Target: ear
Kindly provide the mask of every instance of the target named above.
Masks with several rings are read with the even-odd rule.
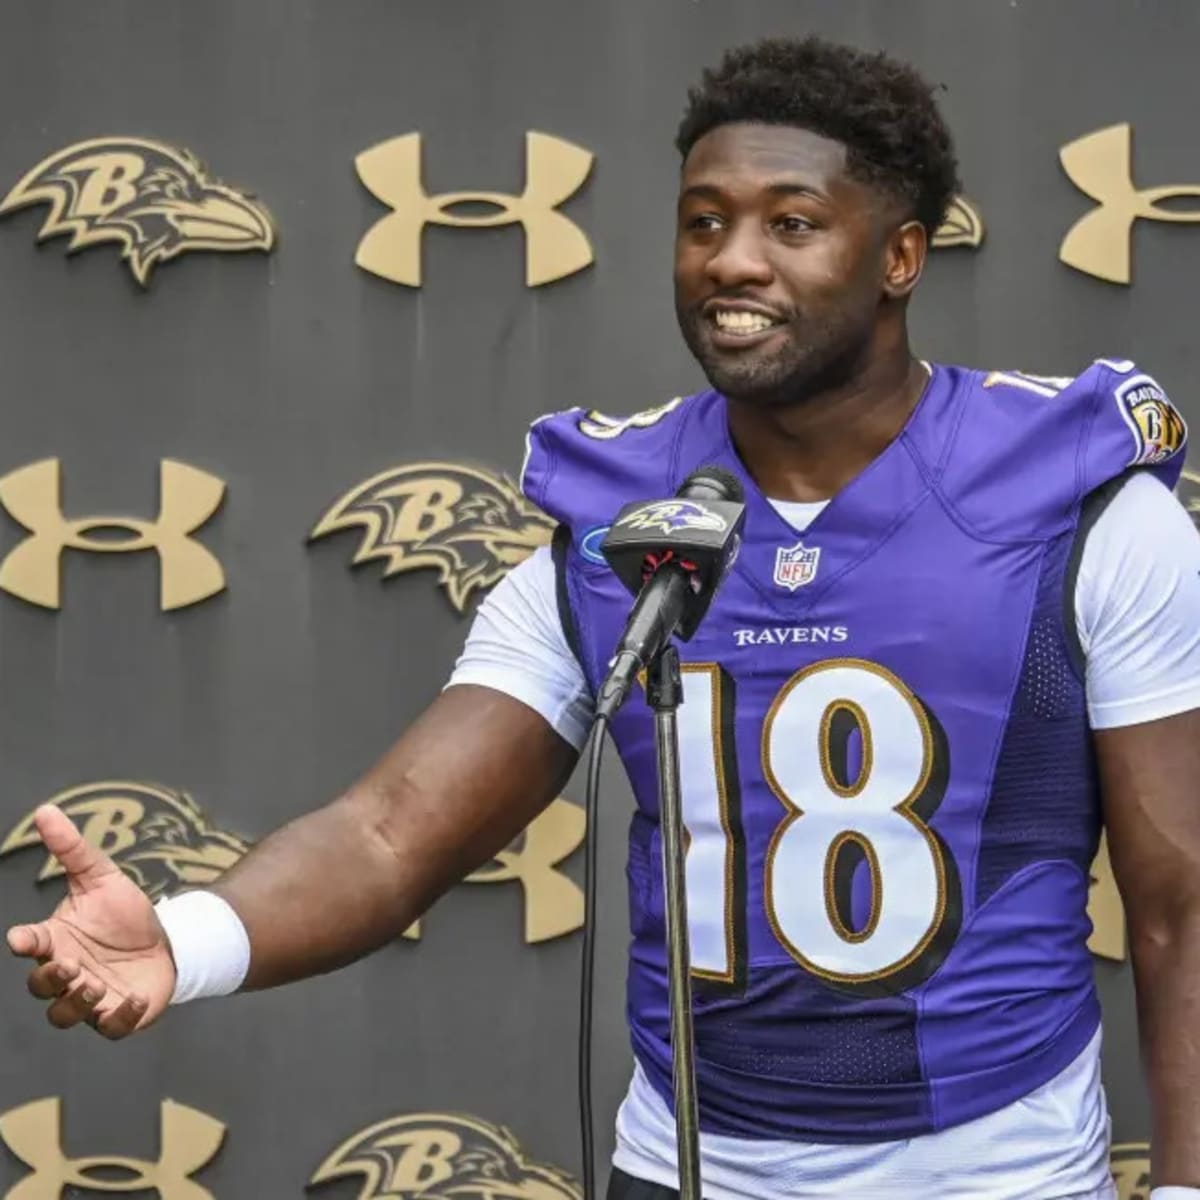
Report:
[[[900,225],[889,238],[885,253],[883,284],[884,295],[889,299],[901,299],[907,297],[920,279],[928,249],[928,238],[925,228],[920,222],[913,220]]]

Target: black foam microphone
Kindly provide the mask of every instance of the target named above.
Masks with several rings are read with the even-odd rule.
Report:
[[[744,522],[743,488],[735,476],[721,468],[705,466],[690,474],[672,499],[634,502],[622,508],[599,548],[614,572],[637,599],[597,699],[597,717],[610,718],[625,700],[639,672],[651,662],[673,635],[690,640],[736,556]]]

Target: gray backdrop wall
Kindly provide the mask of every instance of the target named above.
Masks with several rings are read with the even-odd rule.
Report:
[[[160,459],[179,458],[226,481],[224,508],[197,534],[225,566],[228,590],[192,608],[160,612],[155,554],[65,554],[62,609],[53,612],[0,592],[0,836],[60,790],[97,780],[148,780],[189,793],[217,825],[251,839],[332,797],[381,752],[443,684],[468,625],[427,570],[381,580],[378,564],[348,570],[357,534],[306,542],[309,529],[337,496],[379,470],[424,459],[471,462],[516,474],[526,422],[543,412],[576,404],[622,414],[659,403],[701,382],[675,331],[669,287],[676,158],[670,144],[688,83],[730,43],[772,33],[816,32],[908,57],[945,86],[944,106],[958,139],[965,188],[988,226],[983,247],[935,254],[912,314],[917,349],[924,357],[1071,374],[1099,355],[1136,357],[1195,419],[1194,281],[1200,271],[1200,229],[1140,221],[1132,287],[1103,283],[1057,261],[1060,239],[1090,204],[1058,167],[1060,145],[1120,121],[1135,127],[1135,178],[1145,185],[1200,178],[1194,116],[1200,103],[1200,10],[1188,0],[908,0],[738,0],[600,0],[596,3],[380,0],[42,3],[0,6],[0,193],[51,152],[91,137],[135,134],[194,149],[220,178],[251,188],[274,213],[280,240],[273,254],[186,254],[139,289],[111,244],[66,257],[61,238],[35,247],[43,207],[0,221],[0,474],[50,456],[62,460],[64,511],[154,515]],[[64,1155],[157,1158],[159,1103],[169,1097],[223,1121],[225,1145],[196,1178],[220,1198],[298,1196],[322,1159],[345,1137],[397,1113],[464,1111],[510,1128],[532,1158],[578,1171],[575,1060],[579,935],[524,945],[519,885],[457,888],[427,917],[420,942],[399,942],[347,971],[285,990],[176,1010],[150,1034],[113,1046],[85,1031],[58,1035],[24,994],[21,964],[0,963],[0,1115],[42,1097],[61,1096]],[[522,190],[526,130],[566,138],[596,154],[591,178],[563,208],[592,240],[595,265],[547,287],[526,288],[521,229],[426,229],[424,287],[399,287],[354,266],[357,241],[387,211],[360,183],[352,162],[361,150],[402,133],[423,133],[427,191]],[[629,1066],[622,1016],[626,786],[610,763],[601,824],[602,899],[597,1041],[597,1124],[603,1154]],[[1107,1022],[1105,1067],[1117,1141],[1144,1141],[1150,1131],[1137,1067],[1129,964],[1097,963]],[[43,856],[29,849],[0,858],[0,909],[5,923],[38,917],[60,896],[60,882],[35,883]],[[0,1187],[12,1186],[28,1169],[2,1149]],[[17,545],[24,531],[0,513],[0,552]],[[354,1197],[362,1181],[340,1180],[314,1194]]]

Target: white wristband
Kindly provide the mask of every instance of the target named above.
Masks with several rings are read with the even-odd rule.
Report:
[[[198,890],[161,900],[154,907],[167,935],[176,966],[176,982],[171,1004],[179,1004],[195,999],[227,995],[237,990],[245,978],[250,963],[250,944],[245,926],[230,904],[214,892]]]
[[[1200,1200],[1200,1188],[1188,1186],[1172,1186],[1153,1187],[1150,1193],[1150,1200]]]

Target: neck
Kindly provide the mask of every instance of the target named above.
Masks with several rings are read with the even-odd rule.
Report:
[[[904,342],[885,355],[875,355],[851,377],[833,386],[823,387],[794,402],[775,405],[760,405],[730,398],[728,406],[730,432],[741,459],[765,495],[779,500],[812,501],[830,498],[871,463],[897,437],[923,392],[928,375]]]

